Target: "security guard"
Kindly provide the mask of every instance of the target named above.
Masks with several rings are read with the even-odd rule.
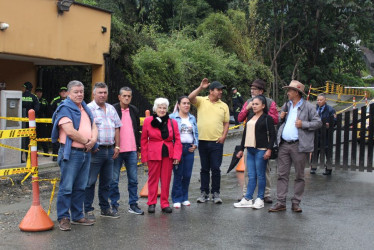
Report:
[[[59,91],[59,96],[55,97],[51,102],[51,110],[54,112],[63,100],[65,100],[67,96],[67,88],[65,87],[61,87]]]
[[[59,105],[66,99],[67,95],[67,88],[65,87],[61,87],[59,91],[59,96],[58,96],[52,100],[50,107],[51,107],[51,114],[53,114]],[[53,154],[58,154],[59,146],[60,145],[57,141],[57,143],[53,143]],[[53,158],[53,161],[57,161],[57,157],[55,155]]]
[[[235,125],[239,125],[238,116],[244,103],[244,102],[243,98],[242,98],[240,93],[238,92],[236,87],[233,87],[232,90],[232,98],[233,114],[235,121]]]
[[[46,99],[41,96],[43,96],[43,92],[42,87],[38,87],[35,89],[35,93],[38,99],[40,104],[40,108],[38,113],[37,114],[37,118],[51,118],[50,106]],[[51,132],[51,128],[50,124],[46,123],[38,123],[36,124],[37,138],[50,138]],[[44,153],[48,153],[48,142],[41,142],[37,144],[39,144],[42,146],[43,150]],[[44,155],[45,157],[49,157],[50,156]]]
[[[36,114],[39,110],[40,106],[39,102],[37,98],[34,94],[31,93],[33,86],[31,82],[26,82],[23,84],[22,105],[22,117],[28,117],[28,110],[33,109]],[[28,150],[29,141],[30,142],[28,137],[23,137],[22,140],[22,148],[26,150]],[[23,122],[22,125],[23,128],[27,128],[29,127],[27,122]],[[23,152],[21,152],[21,161],[23,164],[26,160],[22,160]]]

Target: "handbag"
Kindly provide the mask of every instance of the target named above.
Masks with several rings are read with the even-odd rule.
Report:
[[[278,155],[278,150],[277,137],[274,142],[274,143],[271,153],[270,159],[277,159]],[[267,118],[266,116],[266,121],[267,133],[268,141],[270,141],[269,131],[268,127]]]

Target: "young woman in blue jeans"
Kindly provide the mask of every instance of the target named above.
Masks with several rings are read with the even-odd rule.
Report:
[[[264,197],[266,182],[265,171],[266,173],[267,162],[271,155],[271,151],[273,147],[276,137],[273,119],[267,114],[266,105],[266,100],[264,96],[260,95],[254,98],[252,102],[252,107],[254,114],[247,122],[244,130],[241,144],[242,150],[238,152],[237,157],[242,158],[244,148],[247,148],[247,158],[246,165],[248,172],[248,179],[247,192],[240,202],[234,203],[234,207],[247,207],[257,209],[264,208]],[[257,183],[258,185],[258,192],[257,199],[253,203],[253,196]]]
[[[188,192],[192,171],[194,160],[194,152],[198,145],[198,133],[196,119],[193,115],[189,113],[191,104],[187,96],[182,96],[178,98],[177,107],[176,111],[169,116],[177,121],[180,133],[180,137],[182,144],[183,148],[182,157],[179,165],[175,165],[173,168],[174,176],[172,191],[172,199],[174,208],[180,208],[181,205],[190,206],[190,203],[188,199]]]

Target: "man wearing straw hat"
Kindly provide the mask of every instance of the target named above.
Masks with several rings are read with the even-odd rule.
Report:
[[[278,162],[277,197],[277,203],[269,209],[269,212],[277,212],[286,210],[286,198],[288,190],[288,185],[291,165],[294,165],[295,169],[294,194],[292,200],[292,212],[302,212],[300,204],[304,191],[305,184],[304,175],[305,166],[310,152],[314,151],[314,131],[320,128],[322,125],[321,119],[318,115],[314,106],[303,98],[305,86],[298,81],[292,79],[291,83],[283,88],[287,89],[287,94],[289,101],[282,106],[280,117],[281,121],[281,126],[279,127],[277,139],[279,143]]]

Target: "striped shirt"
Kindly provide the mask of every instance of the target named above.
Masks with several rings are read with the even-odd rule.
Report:
[[[88,104],[88,106],[91,111],[95,121],[95,123],[98,129],[98,138],[97,143],[100,145],[113,145],[115,142],[115,129],[123,126],[115,108],[111,105],[105,102],[106,114],[103,109],[98,106],[94,100]]]

